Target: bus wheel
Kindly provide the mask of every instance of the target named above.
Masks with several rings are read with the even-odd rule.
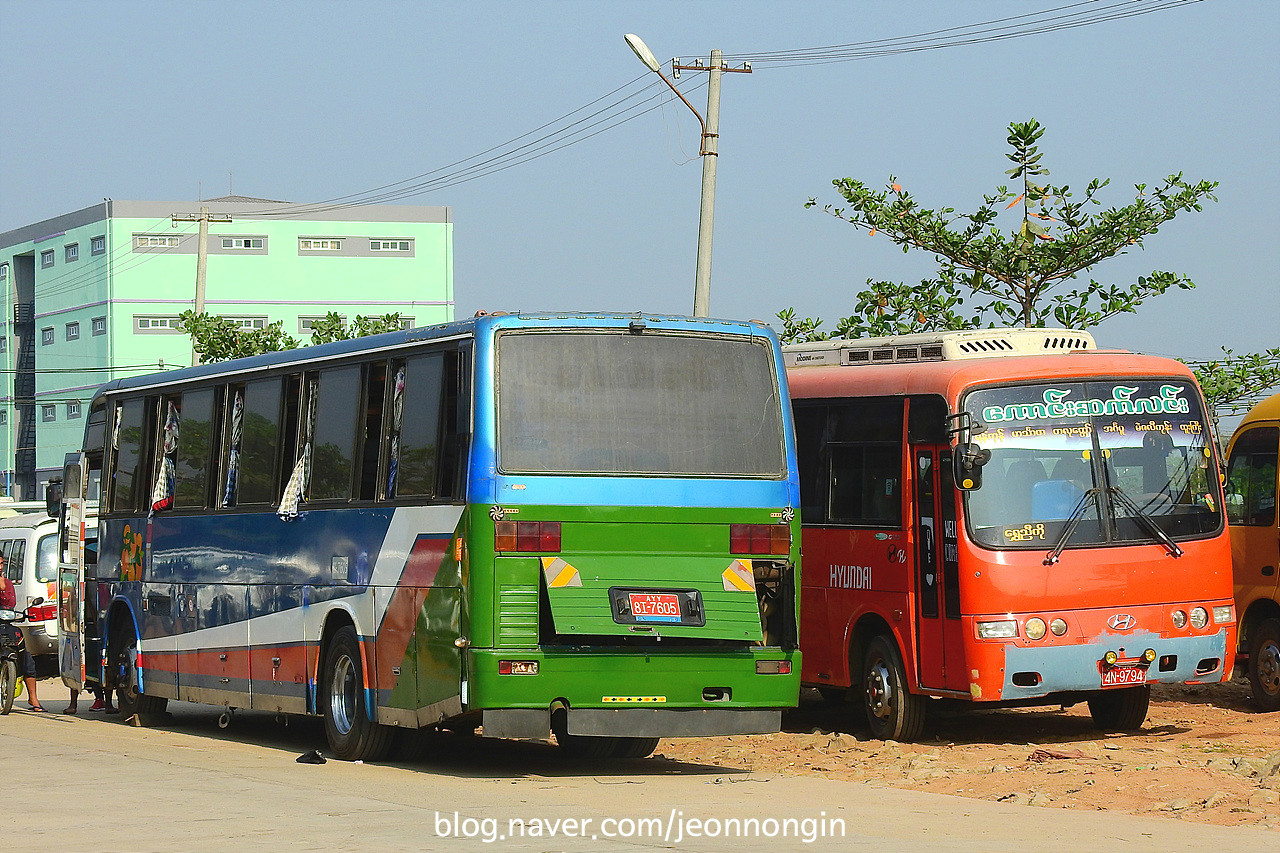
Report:
[[[564,754],[572,758],[581,758],[597,760],[616,757],[616,749],[621,738],[583,735],[572,735],[567,733],[567,713],[563,708],[553,712],[551,724],[553,734],[558,745]],[[634,740],[647,740],[638,738]]]
[[[354,628],[348,625],[340,629],[333,637],[327,649],[320,698],[327,739],[335,757],[344,760],[378,760],[385,756],[391,744],[394,729],[371,721],[368,717],[360,651]]]
[[[16,695],[18,682],[16,661],[6,657],[0,665],[0,715],[6,715],[11,712]]]
[[[118,674],[115,685],[119,709],[123,720],[136,716],[138,722],[144,725],[154,724],[162,718],[167,706],[167,699],[145,695],[139,691],[140,680],[137,666],[138,652],[138,642],[136,637],[130,636],[123,648],[118,647],[115,659]]]
[[[1248,654],[1248,674],[1252,690],[1254,704],[1260,710],[1270,712],[1280,710],[1280,620],[1268,619],[1261,622],[1252,632]]]
[[[1149,684],[1133,687],[1099,692],[1088,699],[1088,705],[1095,728],[1105,731],[1134,731],[1140,729],[1148,713],[1151,690]]]
[[[864,660],[863,681],[866,714],[873,736],[882,740],[913,741],[923,733],[925,721],[925,699],[909,692],[904,664],[894,642],[882,634],[874,638],[868,646]]]
[[[659,743],[659,738],[633,737],[610,738],[615,742],[613,752],[614,757],[624,759],[646,758],[655,751]]]

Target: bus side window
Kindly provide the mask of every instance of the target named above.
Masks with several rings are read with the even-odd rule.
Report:
[[[212,459],[215,390],[210,388],[185,393],[181,395],[180,408],[183,420],[179,433],[177,449],[175,456],[175,485],[174,508],[204,508],[207,502],[208,492],[209,470]]]
[[[110,485],[111,497],[110,509],[114,512],[128,512],[140,509],[148,491],[148,468],[149,452],[148,439],[154,431],[151,427],[154,420],[147,418],[148,410],[155,411],[154,402],[135,397],[117,404],[111,439],[113,467]]]
[[[802,405],[793,406],[794,424],[800,481],[801,520],[804,525],[826,523],[826,497],[829,493],[829,460],[823,437],[828,418],[828,409],[826,405]]]
[[[360,396],[361,370],[359,366],[326,369],[320,372],[318,395],[316,402],[310,484],[308,499],[313,501],[334,500],[347,500],[351,499],[355,466],[356,432],[362,413],[359,404]]]
[[[363,428],[360,435],[360,454],[359,487],[356,497],[360,500],[375,500],[378,496],[378,484],[381,479],[380,456],[382,452],[382,438],[384,431],[384,413],[388,397],[387,362],[375,362],[363,366],[364,379],[363,386]]]
[[[1234,441],[1227,470],[1226,505],[1229,522],[1234,525],[1255,526],[1270,526],[1275,524],[1278,444],[1280,444],[1280,427],[1257,427],[1242,434]]]
[[[900,527],[902,515],[901,478],[902,457],[903,397],[858,399],[831,405],[826,433],[829,438],[831,477],[829,516],[833,522],[882,527]]]
[[[469,452],[471,391],[470,386],[470,349],[460,349],[445,352],[445,360],[442,437],[440,441],[441,455],[438,497],[445,499],[460,499],[464,497],[466,488],[467,458]]]
[[[436,497],[445,373],[443,352],[410,357],[398,367],[393,380],[392,427],[387,476],[389,494],[393,496]],[[394,395],[398,393],[402,397],[397,404]],[[403,381],[398,377],[403,370]]]

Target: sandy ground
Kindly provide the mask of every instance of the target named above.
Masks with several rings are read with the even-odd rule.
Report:
[[[667,758],[750,770],[866,781],[891,787],[1013,803],[1082,810],[1108,810],[1227,826],[1250,826],[1280,831],[1280,714],[1259,714],[1251,708],[1247,682],[1211,686],[1155,686],[1146,725],[1138,733],[1104,734],[1094,730],[1086,707],[988,711],[932,709],[924,739],[913,744],[872,740],[858,704],[828,704],[810,689],[803,692],[800,708],[784,715],[784,732],[775,735],[663,740],[658,753]]]

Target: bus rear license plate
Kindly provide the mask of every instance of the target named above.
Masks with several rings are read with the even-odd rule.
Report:
[[[673,593],[633,593],[628,595],[632,615],[638,621],[681,622],[680,602],[677,595]]]
[[[1146,669],[1134,666],[1120,666],[1105,670],[1102,674],[1102,686],[1129,685],[1140,685],[1146,683]]]

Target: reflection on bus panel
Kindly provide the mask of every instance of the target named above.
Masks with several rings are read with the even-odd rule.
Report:
[[[1096,348],[1090,335],[1063,330],[1019,329],[924,334],[786,346],[801,475],[803,544],[807,570],[802,592],[803,682],[835,698],[853,687],[878,737],[910,740],[923,732],[929,697],[1008,705],[1087,703],[1098,728],[1135,729],[1146,719],[1151,684],[1225,681],[1230,676],[1236,630],[1217,456],[1199,389],[1187,368],[1176,361]]]

